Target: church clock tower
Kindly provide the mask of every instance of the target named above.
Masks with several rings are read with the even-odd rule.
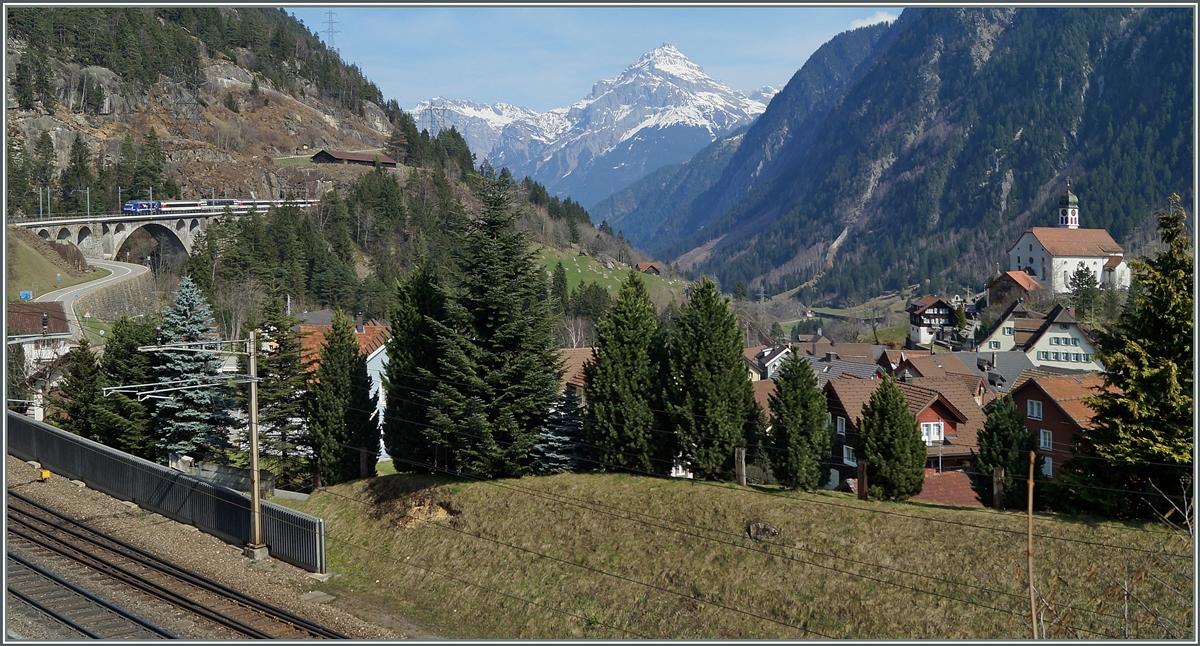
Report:
[[[1061,195],[1059,201],[1059,228],[1075,229],[1079,229],[1079,220],[1078,197],[1070,191],[1070,186],[1068,181],[1066,193]]]

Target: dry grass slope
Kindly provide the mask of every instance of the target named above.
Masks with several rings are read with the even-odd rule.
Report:
[[[322,585],[349,607],[383,609],[412,617],[445,637],[524,639],[582,638],[783,639],[826,637],[845,639],[1026,639],[1029,635],[1023,514],[859,501],[834,493],[800,494],[613,474],[576,474],[487,482],[398,474],[320,490],[304,503],[284,502],[327,519],[330,569],[342,575]],[[1068,540],[1037,537],[1035,581],[1059,615],[1045,611],[1046,636],[1097,638],[1128,634],[1152,639],[1191,635],[1191,542],[1171,537],[1162,527],[1064,519],[1046,515],[1036,518],[1035,532]],[[765,522],[780,530],[778,537],[755,543],[746,534],[751,522]],[[1125,571],[1143,574],[1130,596],[1115,592]],[[1172,557],[1071,541],[1080,541],[1184,554]],[[1130,621],[1123,620],[1123,599],[1130,599]]]

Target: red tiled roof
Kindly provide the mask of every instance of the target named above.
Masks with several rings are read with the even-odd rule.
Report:
[[[1041,285],[1031,276],[1023,271],[1007,271],[996,279],[992,284],[993,285],[1006,277],[1010,279],[1018,285],[1027,291],[1033,291],[1042,289]]]
[[[559,350],[559,356],[563,363],[562,373],[564,377],[562,388],[563,390],[568,384],[582,390],[585,384],[583,369],[584,364],[592,359],[594,348],[587,347],[585,348],[568,348]]]
[[[69,332],[69,327],[64,308],[63,303],[58,301],[48,302],[11,302],[7,304],[7,323],[17,335],[39,335],[43,333],[43,313],[47,314],[47,334],[60,334]]]
[[[660,265],[656,262],[640,262],[636,264],[637,271],[644,272],[649,269],[652,268],[657,271],[661,271]]]
[[[770,346],[764,345],[758,345],[743,349],[743,354],[746,360],[753,364],[757,364],[757,355]]]
[[[969,477],[965,472],[960,470],[946,471],[939,473],[932,469],[927,469],[921,492],[911,498],[915,501],[952,505],[984,507],[983,503],[979,501],[971,487]]]
[[[978,434],[987,418],[980,405],[975,402],[973,394],[967,383],[967,376],[948,375],[941,377],[923,377],[912,379],[911,384],[937,391],[944,397],[961,413],[966,417],[966,421],[957,424],[955,437],[951,440],[951,444],[964,450],[971,448],[978,448]],[[977,383],[982,380],[973,374],[969,379]]]
[[[319,352],[327,333],[332,329],[332,325],[311,325],[301,324],[298,329],[301,336],[301,353],[302,359],[307,365],[310,361],[314,371],[320,365]],[[364,324],[364,334],[355,333],[364,355],[369,356],[381,348],[391,336],[389,327],[381,325],[374,321]]]
[[[776,390],[776,382],[772,379],[763,379],[758,381],[752,382],[753,393],[756,401],[762,409],[765,415],[770,416],[769,399],[770,395],[774,394]]]
[[[1029,230],[1046,250],[1054,256],[1106,257],[1114,253],[1123,253],[1123,248],[1117,244],[1105,229],[1072,229],[1056,227],[1034,227]]]
[[[1114,385],[1106,389],[1104,383],[1104,375],[1099,373],[1086,373],[1077,375],[1036,375],[1030,381],[1039,388],[1078,426],[1083,429],[1093,428],[1095,411],[1084,403],[1084,397],[1096,396],[1106,392],[1121,392]]]
[[[950,374],[962,375],[966,374],[971,375],[975,374],[953,353],[941,353],[933,355],[913,356],[907,354],[904,362],[897,367],[897,372],[903,371],[905,365],[909,366],[922,377],[943,376]]]
[[[1124,260],[1122,256],[1110,256],[1103,267],[1108,268],[1115,268],[1121,264]]]

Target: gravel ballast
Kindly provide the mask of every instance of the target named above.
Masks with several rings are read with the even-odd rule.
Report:
[[[321,624],[357,640],[393,640],[408,637],[392,630],[369,623],[333,605],[302,600],[302,596],[319,589],[318,582],[302,569],[272,558],[256,561],[243,557],[241,548],[199,531],[195,528],[139,508],[92,489],[79,486],[56,474],[44,482],[37,481],[37,471],[27,463],[7,455],[6,486],[24,496],[119,539],[260,600]],[[7,628],[26,637],[18,626],[10,624]]]

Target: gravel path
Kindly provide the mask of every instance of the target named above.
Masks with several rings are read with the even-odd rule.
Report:
[[[369,623],[337,607],[301,600],[302,595],[319,589],[317,582],[304,571],[289,564],[273,559],[254,561],[242,556],[241,548],[160,515],[137,508],[95,490],[77,486],[61,476],[55,475],[45,482],[36,481],[36,470],[28,464],[11,456],[7,456],[7,487],[29,498],[156,555],[256,598],[324,625],[358,640],[394,640],[409,636]],[[7,629],[28,638],[36,638],[21,631],[30,628],[15,616],[11,616]],[[189,632],[185,626],[174,626],[182,633]]]

